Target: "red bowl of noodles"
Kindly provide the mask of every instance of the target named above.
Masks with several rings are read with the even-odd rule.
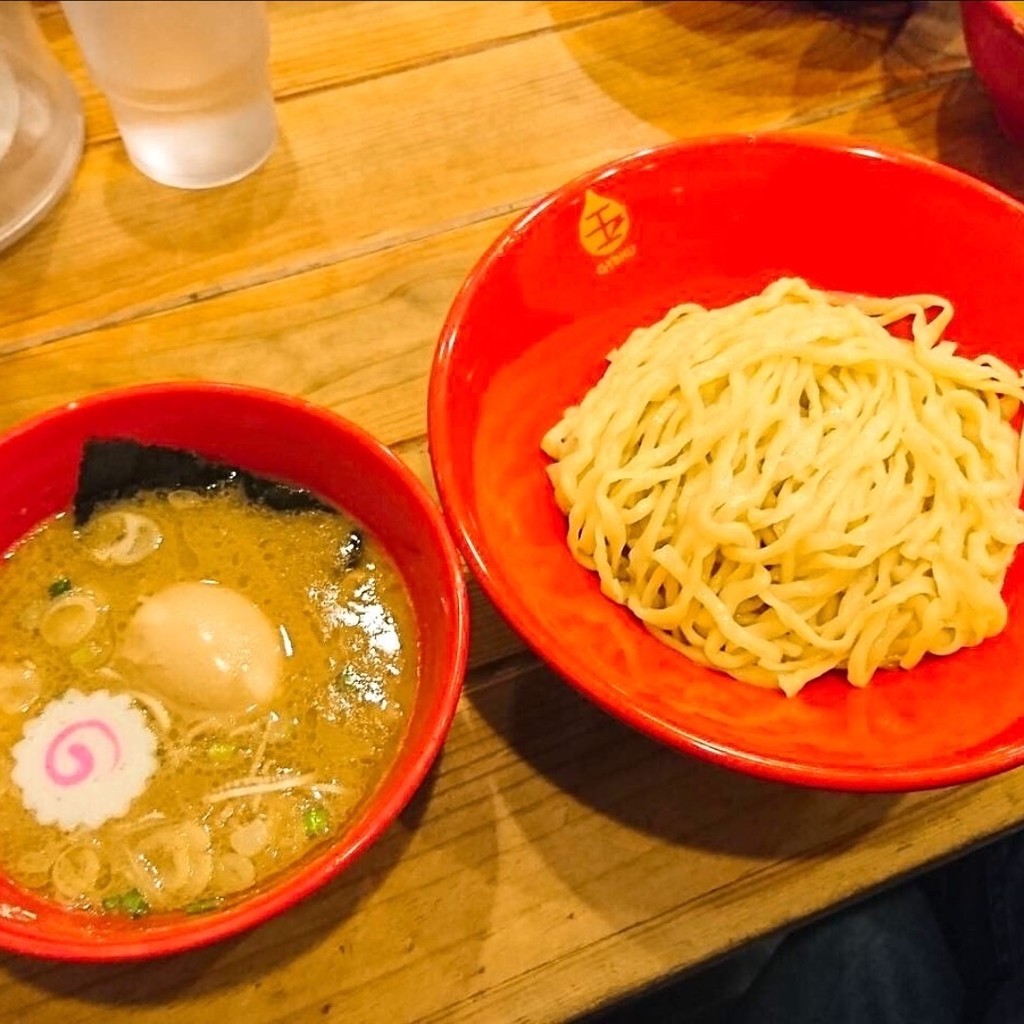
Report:
[[[526,641],[570,683],[618,718],[679,750],[743,772],[806,785],[853,790],[909,790],[977,779],[1024,763],[1024,678],[1016,669],[1024,655],[1024,561],[1015,556],[1002,589],[1009,621],[1002,633],[945,657],[926,655],[914,668],[880,670],[865,688],[852,687],[838,671],[814,680],[792,699],[693,662],[654,637],[631,613],[602,594],[596,576],[573,559],[566,544],[567,522],[554,499],[540,440],[598,380],[611,350],[682,302],[717,308],[745,299],[781,277],[801,277],[816,289],[876,296],[927,294],[948,297],[956,312],[947,333],[968,357],[991,353],[1015,367],[1023,366],[1024,247],[1006,245],[1024,229],[1024,207],[993,188],[954,170],[907,154],[849,141],[795,134],[698,139],[636,154],[576,179],[537,204],[499,237],[468,277],[448,315],[433,364],[429,398],[429,443],[443,507],[464,554],[489,595]]]
[[[267,920],[311,894],[354,862],[390,825],[423,780],[442,745],[458,700],[467,657],[468,607],[460,561],[437,508],[426,489],[394,454],[354,424],[308,402],[273,392],[211,383],[181,382],[111,391],[65,405],[11,429],[0,438],[0,548],[5,551],[37,525],[71,506],[84,443],[92,438],[120,438],[181,449],[310,491],[328,505],[343,510],[375,538],[399,572],[411,605],[418,651],[414,697],[396,745],[371,789],[337,830],[293,864],[222,905],[138,915],[71,909],[15,883],[0,863],[0,949],[49,958],[89,961],[131,960],[175,953],[229,937]]]

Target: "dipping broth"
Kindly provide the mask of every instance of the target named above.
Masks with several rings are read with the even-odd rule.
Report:
[[[403,735],[413,701],[417,670],[417,640],[410,602],[399,574],[376,540],[344,516],[321,511],[279,512],[251,503],[235,488],[148,493],[104,507],[81,529],[66,514],[49,520],[5,555],[0,582],[0,866],[17,882],[72,907],[138,916],[152,910],[207,911],[263,882],[336,836],[377,783]]]

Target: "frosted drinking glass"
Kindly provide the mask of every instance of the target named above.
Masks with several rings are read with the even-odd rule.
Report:
[[[239,180],[263,163],[275,144],[277,128],[268,70],[269,34],[264,4],[245,0],[64,0],[62,6],[92,77],[108,99],[129,157],[138,170],[160,183],[183,188],[208,188]]]

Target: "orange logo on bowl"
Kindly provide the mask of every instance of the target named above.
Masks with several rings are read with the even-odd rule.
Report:
[[[602,259],[597,268],[598,273],[606,274],[636,253],[636,244],[625,247],[631,228],[631,222],[628,210],[621,203],[588,189],[585,194],[584,203],[578,226],[579,241],[589,255]]]

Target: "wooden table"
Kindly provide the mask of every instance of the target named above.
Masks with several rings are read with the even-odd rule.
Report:
[[[235,186],[195,195],[158,187],[130,168],[103,102],[88,82],[56,4],[36,5],[44,30],[85,97],[89,144],[70,194],[30,236],[0,257],[0,428],[49,406],[111,386],[173,378],[214,378],[300,393],[359,422],[395,448],[426,480],[425,399],[431,353],[448,304],[474,259],[520,209],[578,172],[640,147],[712,131],[810,128],[892,143],[943,160],[1024,196],[1024,153],[1004,143],[964,56],[955,3],[923,4],[904,25],[844,21],[801,3],[464,2],[374,3],[284,2],[270,5],[282,141],[264,169]],[[755,781],[676,755],[603,715],[536,662],[476,594],[472,673],[438,768],[401,819],[355,868],[307,903],[237,940],[168,961],[106,969],[0,958],[0,1020],[29,1022],[514,1021],[562,1020],[637,990],[1009,828],[1024,819],[1024,773],[940,792],[898,797],[835,795]]]

